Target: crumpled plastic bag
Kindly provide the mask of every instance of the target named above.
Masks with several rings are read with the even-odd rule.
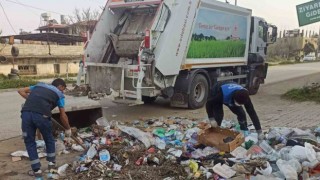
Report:
[[[288,161],[286,161],[279,159],[276,163],[278,167],[282,173],[285,177],[287,179],[294,180],[298,180],[298,175],[295,169],[294,170],[294,166],[293,168]]]
[[[266,164],[266,168],[261,168],[257,167],[256,170],[258,172],[262,174],[263,175],[267,176],[271,175],[272,171],[272,167],[271,167],[269,162],[267,160]]]
[[[64,142],[59,139],[56,141],[55,148],[56,146],[56,153],[59,154],[60,154],[66,150],[66,148],[64,144]]]
[[[146,133],[138,129],[137,128],[124,126],[118,125],[117,127],[123,132],[124,132],[133,137],[137,139],[143,143],[146,147],[147,148],[151,147],[150,146],[155,144],[155,139],[148,133]]]
[[[280,137],[286,137],[294,131],[290,128],[284,127],[272,127],[274,128],[270,128],[269,131],[268,136],[267,134],[267,139],[270,139],[268,140],[272,139],[276,138],[276,139]]]
[[[292,147],[292,148],[289,154],[291,157],[296,159],[300,161],[301,162],[305,161],[306,159],[307,161],[307,156],[305,147],[299,146],[296,146]]]
[[[194,133],[197,133],[201,130],[200,129],[196,127],[194,128],[188,129],[185,133],[185,138],[186,140],[191,139],[191,138]]]
[[[26,151],[18,151],[11,153],[11,156],[16,157],[25,157],[29,158],[28,152]],[[47,155],[46,153],[42,152],[40,152],[42,151],[38,149],[37,151],[38,153],[38,157],[41,158],[46,157]]]

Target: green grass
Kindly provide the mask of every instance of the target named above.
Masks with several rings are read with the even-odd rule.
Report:
[[[300,101],[298,102],[309,101],[313,101],[319,103],[320,103],[320,85],[317,83],[316,83],[309,86],[305,86],[301,88],[297,89],[294,89],[290,90],[283,95],[282,97],[289,100]]]
[[[5,79],[0,79],[0,89],[4,89],[19,88],[26,87],[37,84],[39,82],[34,80],[19,79],[15,80]]]
[[[58,78],[66,78],[67,76],[65,75],[51,75],[41,76],[25,75],[21,75],[21,78],[24,79],[35,79],[35,80],[39,79],[43,79]],[[68,76],[71,77],[76,77],[77,75],[77,73],[70,73]]]
[[[285,65],[292,64],[297,64],[301,62],[289,61],[282,61],[277,64],[281,65]]]
[[[246,44],[245,46],[245,41],[237,40],[239,41],[226,40],[222,40],[224,41],[191,41],[189,49],[187,56],[187,58],[215,58],[236,57],[243,57],[245,52]]]
[[[23,77],[20,79],[13,80],[8,79],[8,77],[2,74],[0,74],[0,89],[6,89],[19,88],[26,87],[37,84],[39,82],[38,79],[44,79],[48,78],[48,76],[32,77]],[[64,82],[65,80],[66,84],[69,84],[76,83],[76,80],[69,78],[70,79],[64,78]],[[55,76],[54,78],[56,78]]]

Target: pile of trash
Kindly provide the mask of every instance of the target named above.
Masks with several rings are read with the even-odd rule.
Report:
[[[275,127],[265,133],[266,139],[258,142],[257,134],[250,125],[251,133],[246,138],[242,135],[238,123],[224,120],[220,128],[211,128],[207,121],[194,120],[178,117],[169,117],[134,121],[130,124],[124,124],[114,121],[109,122],[102,118],[98,119],[96,124],[86,128],[78,129],[76,135],[81,145],[71,140],[66,140],[61,132],[56,144],[57,153],[68,153],[72,151],[83,152],[74,161],[64,165],[51,172],[51,178],[68,180],[75,179],[104,179],[108,178],[119,179],[163,179],[167,180],[180,179],[233,179],[233,178],[258,180],[267,179],[320,179],[320,149],[318,145],[320,138],[320,128],[313,130],[302,130],[297,128]],[[16,151],[12,156],[27,155],[20,151]],[[45,148],[38,140],[39,148]],[[45,156],[43,149],[40,153]]]

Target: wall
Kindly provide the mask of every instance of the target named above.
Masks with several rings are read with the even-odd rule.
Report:
[[[19,48],[19,55],[20,57],[27,56],[45,56],[49,55],[49,47],[48,45],[28,44],[14,44],[14,46]],[[50,45],[50,51],[51,55],[56,56],[61,56],[61,55],[65,56],[72,55],[82,55],[83,53],[83,46],[70,46],[54,45]],[[7,44],[4,48],[4,44],[0,44],[0,55],[9,56],[11,56],[11,50],[12,46]],[[2,47],[4,49],[1,51]]]
[[[81,58],[80,56],[77,56],[73,57],[45,57],[47,58],[41,57],[34,57],[18,58],[14,60],[15,68],[16,70],[20,66],[36,65],[36,74],[34,75],[51,75],[58,74],[62,75],[67,73],[67,64],[68,66],[68,73],[78,73],[79,67],[79,62]],[[10,73],[12,66],[13,68],[12,63],[13,59],[8,57],[8,61],[6,63],[0,64],[0,74],[4,74],[6,75]],[[60,68],[60,72],[58,73],[54,72],[54,64],[59,64]]]
[[[54,70],[54,64],[60,64],[60,74],[66,74],[67,70],[67,63],[68,65],[68,73],[77,73],[79,69],[79,62],[82,58],[83,50],[83,46],[70,46],[54,45],[50,45],[50,51],[51,55],[49,55],[49,45],[31,44],[16,44],[13,46],[18,47],[19,51],[19,56],[13,60],[13,58],[11,55],[11,51],[12,45],[6,45],[0,44],[0,56],[3,56],[7,57],[8,61],[4,63],[0,63],[0,74],[5,74],[5,75],[9,74],[12,67],[12,63],[14,60],[15,67],[17,70],[19,65],[21,66],[36,65],[36,75],[51,75],[56,74]]]

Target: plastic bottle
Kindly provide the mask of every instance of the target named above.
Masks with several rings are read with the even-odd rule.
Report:
[[[258,145],[268,154],[270,154],[274,152],[274,149],[267,143],[268,142],[264,140]]]
[[[94,144],[93,143],[87,152],[87,156],[92,159],[93,159],[93,156],[94,158],[97,153],[96,145]]]
[[[108,162],[109,160],[110,162],[110,154],[108,150],[104,149],[100,151],[99,155],[100,161],[102,161],[104,163]]]

